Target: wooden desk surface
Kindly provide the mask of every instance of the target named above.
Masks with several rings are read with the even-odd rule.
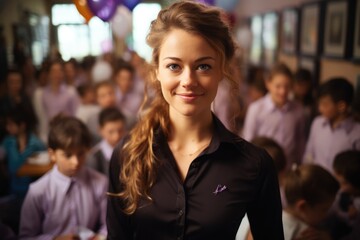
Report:
[[[53,164],[54,163],[50,163],[46,165],[42,165],[26,163],[27,164],[22,165],[17,172],[17,175],[20,177],[25,177],[23,176],[32,177],[39,177],[43,175],[52,168]]]

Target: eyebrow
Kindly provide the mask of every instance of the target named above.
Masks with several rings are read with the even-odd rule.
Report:
[[[215,61],[215,58],[214,58],[210,56],[205,56],[200,58],[194,61],[197,62],[198,62],[206,60],[211,60]],[[168,59],[177,61],[181,61],[181,59],[176,57],[166,57],[164,58],[163,59],[163,60],[167,60]]]

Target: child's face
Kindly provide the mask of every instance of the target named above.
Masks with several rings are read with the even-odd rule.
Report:
[[[357,189],[350,183],[346,180],[344,176],[340,174],[335,171],[335,173],[334,174],[340,185],[340,188],[341,192],[349,193],[349,194],[354,196],[358,196],[360,195],[360,191]]]
[[[115,76],[115,81],[117,85],[120,89],[122,93],[128,93],[131,89],[133,85],[133,76],[131,72],[125,69],[121,69]]]
[[[293,91],[294,91],[295,96],[301,97],[305,97],[308,93],[310,90],[310,83],[308,82],[296,82],[294,85]]]
[[[52,65],[49,72],[49,79],[51,83],[57,85],[61,84],[64,78],[64,74],[62,65],[57,63],[56,63]]]
[[[337,118],[340,114],[341,116],[341,109],[339,108],[339,104],[334,102],[332,98],[329,96],[322,96],[321,98],[320,96],[319,102],[318,109],[321,115],[329,120],[333,120]]]
[[[94,104],[96,103],[96,99],[94,90],[92,89],[90,89],[86,91],[83,97],[83,102],[89,104]]]
[[[76,150],[68,152],[65,151],[60,149],[55,150],[49,149],[49,155],[52,162],[56,163],[57,166],[59,171],[63,174],[69,177],[71,177],[77,174],[83,165],[85,161],[87,152],[87,149],[83,148],[78,149],[80,150]]]
[[[7,119],[6,124],[6,129],[9,134],[15,136],[19,134],[24,131],[24,124],[20,124],[20,125],[17,124],[13,121],[9,119]]]
[[[102,138],[106,140],[112,147],[115,147],[116,145],[124,134],[125,132],[125,126],[124,122],[119,120],[120,121],[114,121],[105,123],[104,126],[101,127],[100,131]]]
[[[20,74],[16,73],[10,73],[7,78],[7,82],[9,94],[18,94],[20,91],[22,87],[22,78]]]
[[[310,204],[305,203],[302,213],[302,217],[304,222],[311,226],[316,226],[320,224],[326,217],[330,208],[333,204],[334,198],[332,198],[323,203],[317,204],[313,206],[308,205]]]
[[[291,89],[291,80],[290,78],[283,74],[275,74],[272,78],[272,79],[266,81],[266,85],[271,97],[274,102],[276,106],[281,107],[283,106],[287,103],[289,94]]]
[[[114,89],[109,86],[105,85],[107,86],[102,86],[97,89],[97,101],[101,108],[113,107],[116,106],[116,101]]]

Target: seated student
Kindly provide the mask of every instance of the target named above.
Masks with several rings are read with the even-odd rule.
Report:
[[[106,175],[108,175],[109,171],[109,165],[112,153],[115,147],[118,143],[125,133],[125,116],[116,108],[105,108],[100,112],[99,117],[99,131],[102,139],[97,145],[93,147],[90,153],[89,159],[87,161],[88,166],[93,168]]]
[[[105,176],[82,165],[85,161],[86,156],[91,144],[91,137],[89,132],[85,125],[79,120],[73,117],[57,117],[51,122],[49,135],[48,139],[49,153],[50,158],[55,164],[51,171],[50,171],[35,182],[31,184],[22,207],[19,235],[20,239],[72,239],[76,238],[89,239],[92,237],[98,239],[106,237],[107,233],[105,221],[106,211],[106,194],[108,183]]]
[[[319,225],[326,217],[330,208],[332,205],[339,187],[339,183],[337,181],[330,173],[320,166],[313,164],[304,164],[288,172],[284,180],[284,190],[288,206],[283,210],[283,223],[285,240],[300,239],[317,239],[321,240],[330,239],[329,233],[321,229]]]
[[[308,141],[303,161],[309,163],[319,164],[332,173],[332,168],[333,160],[338,153],[347,150],[360,150],[360,123],[355,122],[351,115],[350,107],[352,102],[354,89],[350,82],[343,78],[333,78],[321,85],[319,92],[319,112],[322,114],[313,120]]]
[[[335,158],[333,163],[334,175],[338,180],[340,184],[341,188],[341,192],[347,196],[347,201],[342,200],[339,203],[341,210],[344,211],[350,232],[341,237],[342,240],[349,239],[360,239],[360,151],[354,150],[349,150],[337,154]]]
[[[22,165],[26,163],[27,159],[38,152],[47,150],[44,144],[33,132],[35,122],[32,115],[27,109],[20,106],[14,109],[13,109],[6,114],[6,128],[9,134],[4,139],[0,147],[5,153],[5,158],[7,161],[7,165],[10,178],[10,193],[22,198],[24,197],[28,189],[31,179],[28,177],[18,177],[17,172]]]
[[[261,136],[265,136],[274,139],[284,150],[287,160],[292,161],[287,164],[288,169],[294,164],[299,164],[302,156],[305,144],[305,120],[303,108],[297,103],[289,99],[289,95],[292,85],[292,80],[293,76],[288,67],[284,64],[280,63],[275,65],[270,72],[269,78],[266,81],[266,85],[269,93],[255,102],[251,103],[247,111],[243,131],[243,137],[250,142],[254,137]]]

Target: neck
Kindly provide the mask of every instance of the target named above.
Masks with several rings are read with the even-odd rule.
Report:
[[[58,92],[60,88],[60,86],[61,85],[52,83],[51,85],[50,83],[50,89],[54,92]]]
[[[210,142],[212,137],[213,129],[213,124],[212,115],[210,110],[207,116],[203,115],[201,117],[197,117],[180,115],[176,114],[176,116],[170,114],[171,124],[171,129],[170,134],[169,143],[173,143],[177,148],[181,148],[186,147],[183,145],[200,144],[204,144],[204,142]]]

